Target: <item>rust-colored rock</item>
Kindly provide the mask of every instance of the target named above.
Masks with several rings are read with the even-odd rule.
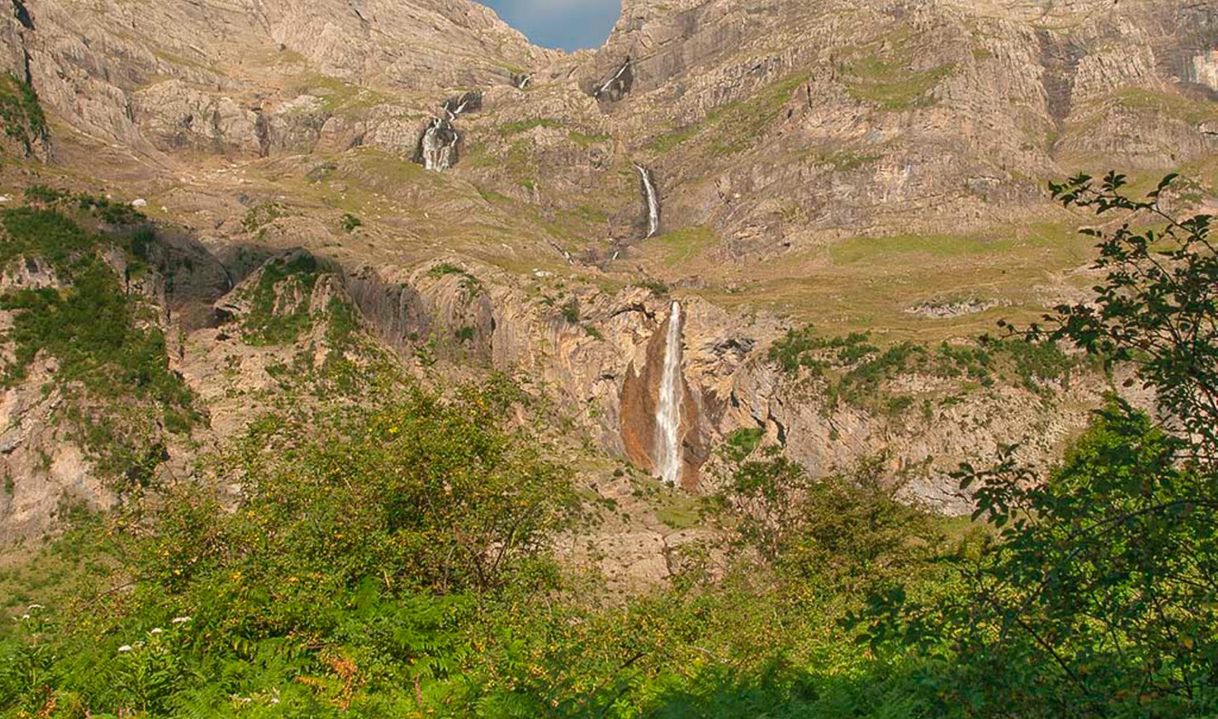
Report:
[[[632,361],[627,370],[621,397],[621,435],[626,454],[636,465],[657,471],[657,409],[665,359],[666,339],[672,319],[671,314],[655,331],[646,346],[645,362],[639,372]],[[682,371],[680,381],[682,398],[680,411],[681,419],[678,434],[680,440],[682,465],[679,484],[687,490],[696,490],[700,483],[699,470],[708,457],[707,439],[700,390],[691,385]]]

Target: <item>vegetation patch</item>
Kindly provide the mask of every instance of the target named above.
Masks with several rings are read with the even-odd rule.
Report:
[[[471,273],[459,266],[446,262],[441,262],[430,268],[427,274],[433,278],[442,278],[448,276],[456,276],[460,278],[461,285],[466,295],[467,300],[471,299],[480,293],[483,288],[481,282]]]
[[[535,118],[500,125],[497,130],[501,136],[506,137],[527,132],[538,127],[554,129],[560,128],[564,126],[564,122],[558,119],[550,118]]]
[[[31,86],[10,73],[2,73],[0,77],[0,123],[3,127],[5,135],[21,145],[26,156],[31,154],[35,143],[46,139],[49,135],[48,124],[36,94]]]
[[[667,265],[673,266],[693,260],[703,252],[717,243],[717,237],[711,228],[704,226],[691,226],[661,235],[652,240],[664,252],[664,260]]]
[[[732,102],[714,109],[699,123],[675,130],[652,141],[648,148],[659,153],[667,153],[696,138],[707,138],[707,150],[715,156],[733,155],[747,149],[757,142],[779,116],[796,89],[808,81],[808,74],[801,73],[776,82],[764,88],[749,100]]]
[[[568,138],[574,143],[582,147],[588,147],[597,144],[608,142],[612,139],[610,135],[598,133],[586,133],[576,130],[572,130],[568,132]]]
[[[1052,395],[1054,384],[1064,384],[1082,360],[1070,357],[1054,344],[1033,344],[1018,338],[1002,340],[989,339],[973,345],[955,345],[944,342],[935,348],[907,341],[883,348],[872,343],[869,332],[835,336],[821,336],[809,325],[788,331],[787,335],[774,342],[768,353],[768,359],[789,375],[804,374],[824,382],[829,408],[840,402],[886,414],[899,414],[915,406],[911,398],[890,395],[885,384],[899,377],[916,375],[969,382],[985,387],[1004,381],[1044,396]]]
[[[752,454],[760,444],[765,435],[764,429],[756,426],[737,429],[726,437],[724,450],[728,457],[737,461],[743,460]]]
[[[30,365],[41,354],[56,358],[55,381],[67,399],[60,416],[70,421],[74,434],[97,462],[99,471],[107,477],[142,475],[161,461],[161,450],[156,444],[158,423],[170,432],[186,433],[198,418],[193,396],[179,375],[169,369],[165,337],[157,327],[154,313],[135,295],[127,293],[115,273],[97,254],[105,240],[81,230],[73,221],[56,211],[21,208],[4,211],[0,218],[8,237],[0,245],[0,265],[26,258],[43,258],[54,268],[62,287],[17,290],[0,297],[0,307],[15,314],[6,338],[13,344],[14,360],[4,368],[4,383],[10,386],[25,379]],[[129,261],[138,266],[139,258],[132,257]]]
[[[944,79],[953,74],[955,65],[944,64],[918,70],[918,49],[913,44],[914,36],[908,32],[901,32],[871,46],[845,64],[844,71],[847,92],[856,99],[892,111],[906,110],[928,105],[932,102],[931,91]]]
[[[264,202],[256,205],[248,210],[242,220],[242,227],[247,232],[256,232],[280,218],[285,217],[290,214],[285,206],[277,202]]]
[[[245,341],[256,346],[292,344],[303,334],[312,328],[314,319],[310,308],[313,290],[320,275],[320,268],[316,258],[306,253],[300,253],[290,257],[273,259],[262,267],[257,282],[248,294],[249,309],[242,322]]]
[[[1152,90],[1143,88],[1123,88],[1115,94],[1116,101],[1122,106],[1135,110],[1162,114],[1182,120],[1191,124],[1199,124],[1206,121],[1218,119],[1218,109],[1213,102],[1187,97],[1178,93]]]
[[[391,104],[388,97],[374,90],[350,84],[340,79],[325,75],[316,74],[303,77],[297,83],[296,90],[298,94],[307,94],[319,97],[321,101],[321,109],[327,114],[364,111],[386,104]]]

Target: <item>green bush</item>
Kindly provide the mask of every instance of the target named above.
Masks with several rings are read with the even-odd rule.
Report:
[[[19,79],[11,73],[4,73],[0,78],[0,124],[3,128],[6,136],[20,143],[25,153],[30,154],[36,141],[45,140],[49,134],[46,118],[36,95],[31,85]]]
[[[157,434],[157,414],[170,432],[188,432],[198,416],[191,391],[168,365],[165,337],[150,320],[149,309],[125,290],[112,269],[96,255],[104,239],[85,232],[70,219],[54,210],[8,209],[0,216],[9,240],[0,244],[0,263],[12,262],[19,257],[46,259],[65,287],[17,290],[0,297],[0,307],[14,312],[13,324],[6,338],[13,343],[13,361],[6,366],[3,380],[8,386],[25,379],[30,365],[40,353],[57,359],[55,381],[68,400],[59,415],[70,421],[86,449],[94,454],[103,475],[137,477],[146,472],[148,437]]]
[[[304,333],[312,329],[315,319],[311,311],[312,292],[320,275],[320,268],[315,258],[308,253],[300,252],[290,256],[277,258],[263,265],[257,282],[249,294],[250,307],[242,322],[246,341],[254,345],[284,345],[293,343]]]

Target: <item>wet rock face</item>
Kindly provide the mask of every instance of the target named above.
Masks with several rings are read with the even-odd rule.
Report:
[[[632,58],[627,57],[608,78],[598,84],[594,89],[592,94],[600,103],[615,103],[620,101],[632,90],[634,83],[634,68]]]
[[[471,91],[463,94],[448,98],[442,105],[442,109],[450,120],[454,120],[459,116],[469,113],[479,112],[482,108],[483,98],[483,93],[476,91]]]
[[[461,137],[447,118],[433,118],[425,128],[420,136],[415,156],[415,161],[431,171],[445,171],[454,166],[458,159],[458,144]]]
[[[415,162],[424,166],[428,170],[442,172],[450,169],[458,162],[458,146],[462,138],[454,123],[459,117],[482,110],[483,94],[477,90],[447,98],[441,105],[441,115],[430,120],[419,137],[414,158]]]

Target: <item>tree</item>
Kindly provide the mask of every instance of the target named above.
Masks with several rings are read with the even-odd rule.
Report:
[[[1083,230],[1100,240],[1097,267],[1105,273],[1092,302],[1060,306],[1022,334],[1035,342],[1069,342],[1111,364],[1132,364],[1138,381],[1155,394],[1159,421],[1114,396],[1047,481],[1015,461],[1009,447],[994,468],[961,467],[961,486],[976,487],[977,512],[997,528],[996,540],[978,557],[951,557],[959,582],[932,600],[910,600],[899,587],[873,597],[868,611],[854,619],[867,623],[863,637],[877,647],[912,646],[919,654],[942,662],[951,679],[942,688],[977,714],[989,716],[1038,716],[1190,716],[1218,709],[1218,536],[1215,532],[1218,480],[1214,463],[1218,453],[1218,265],[1206,214],[1178,220],[1163,208],[1175,176],[1168,176],[1146,200],[1133,200],[1123,192],[1124,177],[1113,173],[1098,183],[1083,175],[1051,188],[1066,206],[1129,214],[1116,230]]]

